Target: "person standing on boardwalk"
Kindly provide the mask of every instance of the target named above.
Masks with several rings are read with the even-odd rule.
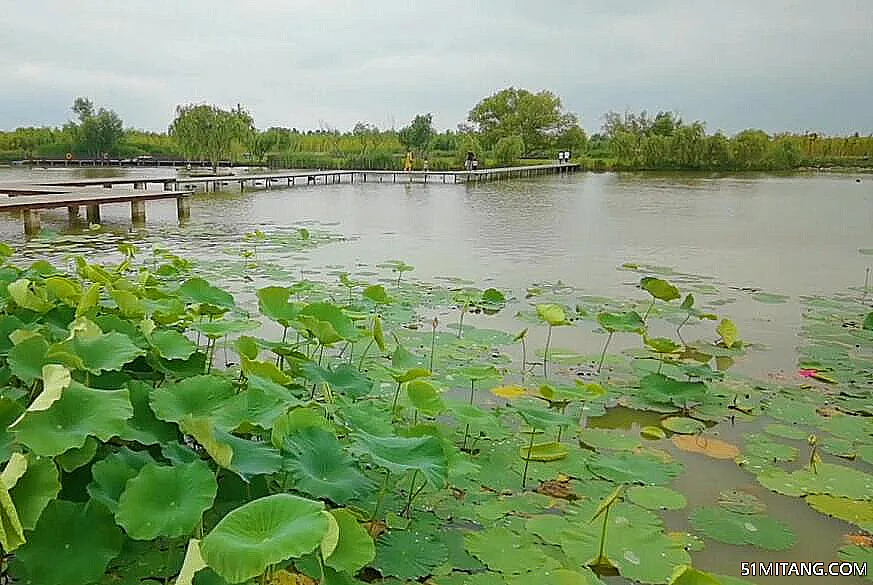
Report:
[[[404,167],[404,171],[411,171],[413,168],[414,159],[411,151],[408,151],[405,158]]]
[[[465,171],[469,171],[473,170],[473,162],[475,158],[475,154],[471,151],[468,151],[465,162]]]

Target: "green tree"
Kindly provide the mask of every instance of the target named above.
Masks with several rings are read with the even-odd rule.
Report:
[[[737,134],[731,141],[733,159],[738,167],[748,169],[761,168],[768,150],[770,139],[769,135],[762,130],[752,129],[748,129]]]
[[[102,108],[96,110],[92,101],[87,98],[79,97],[74,100],[71,109],[78,119],[78,123],[73,122],[67,127],[73,133],[76,149],[98,158],[103,154],[107,154],[116,149],[123,135],[123,122],[114,110]]]
[[[555,138],[578,124],[577,115],[563,112],[562,100],[552,92],[545,90],[535,93],[526,90],[509,87],[481,100],[469,113],[468,120],[480,134],[486,147],[493,147],[500,138],[516,135],[521,136],[526,149],[525,153],[546,151],[554,146]]]
[[[493,155],[499,165],[508,166],[514,163],[521,157],[524,152],[524,146],[523,139],[519,136],[507,136],[498,140],[493,150]]]
[[[432,113],[416,115],[411,124],[401,129],[398,134],[398,138],[403,146],[412,151],[417,152],[422,155],[427,152],[431,141],[435,133],[432,123]]]
[[[243,149],[251,143],[255,132],[253,119],[240,105],[234,110],[225,110],[213,105],[199,104],[201,105],[190,104],[176,107],[176,117],[168,130],[187,157],[209,160],[215,170],[222,159],[230,157],[236,149]]]

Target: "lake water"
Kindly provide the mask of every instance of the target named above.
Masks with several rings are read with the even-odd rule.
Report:
[[[26,241],[19,216],[0,213],[0,239],[19,248],[25,256],[63,261],[68,252],[86,252],[94,259],[115,256],[117,242],[124,238],[144,247],[161,245],[183,256],[210,261],[219,251],[240,246],[245,234],[257,229],[269,232],[295,225],[321,226],[348,238],[287,259],[287,269],[306,273],[327,268],[364,272],[389,259],[401,259],[416,267],[408,276],[423,280],[452,275],[510,291],[523,302],[526,289],[534,283],[563,281],[588,294],[646,298],[635,286],[640,275],[617,269],[625,262],[650,264],[710,278],[725,292],[717,311],[736,321],[742,337],[760,346],[737,363],[737,371],[760,377],[787,376],[794,374],[803,295],[833,293],[864,285],[865,270],[873,261],[858,249],[873,248],[873,177],[839,174],[713,176],[681,174],[580,174],[474,185],[359,183],[258,191],[198,194],[192,202],[190,223],[178,226],[174,200],[147,203],[147,225],[131,232],[129,205],[102,205],[103,225],[110,235],[96,236],[87,243],[64,244],[63,234],[70,231],[65,210],[43,211],[43,229],[55,236]],[[807,534],[791,552],[776,554],[713,544],[694,558],[723,573],[738,575],[740,560],[831,560],[848,526],[813,513],[803,502],[773,496],[760,489],[777,518],[801,518]],[[733,485],[755,482],[731,463],[698,460],[677,483],[689,497],[689,506],[712,501],[715,482],[699,485],[694,478],[720,473]],[[29,170],[0,168],[0,181],[38,181],[50,177],[140,174],[169,175],[168,169]],[[598,350],[603,338],[590,328],[556,328],[553,345],[589,351]],[[772,303],[755,300],[754,291],[788,296],[786,302]],[[853,579],[817,579],[808,582],[849,584]],[[532,346],[541,347],[540,332],[533,332]]]

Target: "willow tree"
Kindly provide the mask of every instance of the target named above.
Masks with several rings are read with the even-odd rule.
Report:
[[[177,106],[175,118],[169,129],[169,133],[174,137],[183,153],[190,159],[197,158],[210,161],[215,170],[221,160],[230,157],[236,149],[245,149],[255,136],[254,124],[251,115],[239,106],[235,109],[225,110],[213,105],[200,104],[200,105],[189,104],[184,106]]]

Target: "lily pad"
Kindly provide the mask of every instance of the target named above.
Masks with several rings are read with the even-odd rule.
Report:
[[[700,421],[686,417],[669,417],[662,420],[660,424],[666,429],[675,433],[691,435],[698,434],[706,429],[706,425]]]
[[[519,455],[523,460],[527,460],[545,462],[556,461],[566,457],[570,453],[562,444],[555,442],[548,442],[544,443],[536,443],[531,447],[525,446],[519,447]]]
[[[759,515],[742,514],[719,508],[702,507],[694,510],[689,518],[691,525],[706,536],[720,542],[737,545],[751,545],[775,551],[788,550],[796,543],[797,538],[793,531],[786,525],[770,517]]]
[[[397,577],[404,580],[417,579],[432,574],[434,570],[445,562],[448,557],[448,551],[446,546],[437,540],[433,534],[414,531],[395,530],[380,538],[376,546],[376,556],[373,564],[383,575]]]
[[[746,454],[752,457],[757,457],[775,462],[790,462],[795,460],[798,454],[798,449],[792,446],[773,441],[764,436],[751,434],[745,437],[746,442],[744,450]]]
[[[722,440],[700,435],[673,435],[672,442],[681,450],[705,455],[717,459],[735,459],[740,453],[739,449],[735,446]]]
[[[765,504],[758,498],[752,494],[739,490],[734,489],[720,492],[718,502],[719,506],[729,511],[741,514],[763,514],[766,510]]]
[[[325,560],[325,564],[338,570],[352,575],[373,560],[375,556],[375,546],[372,538],[352,513],[345,509],[336,509],[329,512],[334,516],[339,528],[339,539],[335,549]]]
[[[661,486],[633,486],[627,490],[627,495],[631,502],[649,510],[676,510],[685,508],[687,501],[684,495],[669,488]]]
[[[392,472],[402,473],[411,470],[418,470],[432,487],[442,488],[447,480],[448,462],[440,440],[430,436],[408,438],[404,437],[378,437],[360,431],[355,434],[362,449],[376,463]]]
[[[579,438],[582,443],[592,448],[599,450],[609,449],[619,451],[631,451],[641,447],[642,443],[635,437],[623,433],[617,430],[590,427],[579,429],[578,434]]]
[[[806,501],[813,508],[819,512],[851,523],[868,532],[873,532],[873,502],[867,501],[852,500],[847,498],[840,498],[822,494],[806,496]]]
[[[550,570],[558,567],[558,561],[546,554],[542,548],[536,545],[530,536],[516,532],[504,527],[496,527],[477,532],[465,534],[466,548],[471,554],[493,570],[507,575]]]
[[[587,467],[594,475],[616,483],[636,483],[652,485],[661,485],[669,483],[682,472],[682,464],[675,462],[665,462],[661,459],[645,453],[626,453],[622,452],[614,454],[599,454],[588,462]]]
[[[857,469],[829,463],[818,463],[816,472],[806,468],[790,472],[775,470],[763,473],[758,475],[758,480],[761,484],[775,492],[792,496],[799,496],[815,494],[824,494],[858,500],[873,500],[873,476]]]
[[[296,488],[314,497],[324,497],[338,503],[345,503],[371,488],[372,484],[358,469],[353,459],[347,454],[334,434],[316,427],[310,427],[301,430],[287,437],[283,447],[290,455],[285,462],[285,468],[291,473]]]

